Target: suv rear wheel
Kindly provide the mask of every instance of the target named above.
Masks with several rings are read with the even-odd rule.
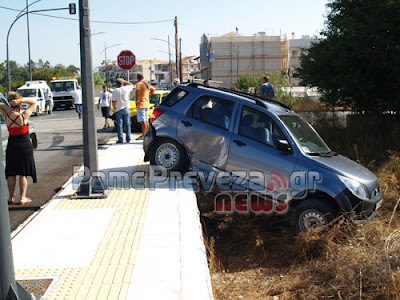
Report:
[[[171,139],[162,139],[157,141],[156,141],[151,150],[150,155],[150,163],[153,165],[161,166],[165,167],[168,171],[186,171],[188,163],[187,155],[185,149],[177,142]]]
[[[294,225],[294,229],[297,234],[301,232],[306,232],[314,229],[328,224],[333,221],[336,216],[335,210],[324,200],[315,198],[302,201],[298,206],[296,206],[292,216],[292,220]]]

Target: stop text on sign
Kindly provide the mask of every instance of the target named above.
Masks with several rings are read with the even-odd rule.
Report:
[[[135,56],[131,51],[127,50],[126,51],[122,51],[118,56],[118,60],[117,61],[119,66],[123,69],[128,70],[132,68],[135,64]]]

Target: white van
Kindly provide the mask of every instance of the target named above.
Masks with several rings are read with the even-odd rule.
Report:
[[[47,89],[51,90],[50,89],[46,82],[47,81],[41,80],[37,81],[27,81],[26,84],[17,89],[17,91],[24,99],[28,98],[35,99],[36,101],[36,107],[33,113],[35,116],[40,115],[38,114],[42,112],[46,113],[45,102],[45,97]],[[23,110],[27,108],[28,104],[24,103],[23,102],[22,107]],[[51,103],[51,111],[53,107],[53,103]]]

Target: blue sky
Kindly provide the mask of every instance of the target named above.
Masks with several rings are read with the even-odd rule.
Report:
[[[224,0],[214,1],[206,0],[194,2],[177,0],[154,0],[150,2],[119,0],[90,0],[91,21],[141,22],[171,20],[167,22],[148,24],[124,25],[92,23],[92,54],[94,67],[99,65],[104,58],[104,53],[100,54],[106,46],[120,45],[107,49],[107,59],[115,59],[120,51],[127,49],[132,51],[138,59],[168,59],[167,43],[150,39],[155,38],[167,40],[169,34],[171,44],[174,44],[174,34],[173,19],[177,15],[179,35],[182,40],[182,55],[198,55],[200,39],[203,33],[210,36],[219,36],[232,31],[237,27],[241,35],[252,35],[258,32],[264,32],[268,35],[287,34],[289,39],[293,31],[297,38],[303,35],[315,35],[324,27],[327,0],[263,0],[250,0],[244,1]],[[40,58],[52,65],[59,63],[66,65],[72,64],[80,67],[79,38],[79,28],[78,15],[69,15],[68,11],[46,12],[47,15],[77,19],[73,20],[60,19],[30,14],[29,18],[30,24],[31,57],[35,62]],[[26,17],[22,17],[11,29],[9,42],[10,60],[16,60],[20,65],[28,62]],[[6,40],[7,32],[18,12],[0,8],[0,62],[6,60]],[[78,0],[42,0],[29,8],[33,10],[67,7],[70,2],[78,4]],[[26,0],[0,0],[0,6],[22,10],[26,5]],[[33,4],[34,0],[28,1]]]

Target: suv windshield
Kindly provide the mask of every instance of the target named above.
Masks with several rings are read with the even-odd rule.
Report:
[[[23,97],[35,97],[37,96],[36,92],[36,89],[18,89],[17,92]]]
[[[282,115],[284,116],[279,116],[280,118],[287,127],[297,142],[301,146],[302,150],[308,154],[313,155],[327,154],[331,152],[329,148],[322,139],[311,126],[305,121],[298,116]]]
[[[73,91],[74,89],[74,81],[64,81],[62,82],[51,82],[50,85],[51,90],[55,92],[69,91]]]

